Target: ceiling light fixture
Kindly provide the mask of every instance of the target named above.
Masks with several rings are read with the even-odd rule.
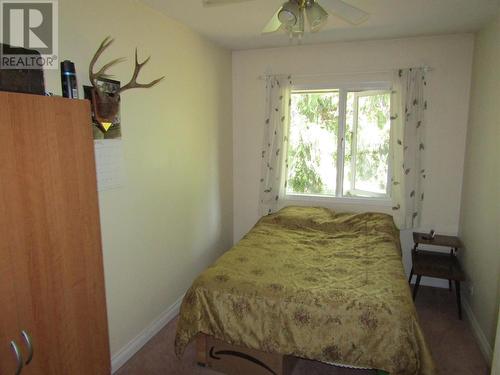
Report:
[[[278,18],[282,25],[286,28],[290,28],[296,25],[299,18],[300,12],[301,10],[298,3],[294,1],[289,1],[284,3],[281,9],[278,13]]]
[[[305,20],[307,20],[308,28],[309,32],[317,32],[325,25],[329,14],[327,10],[332,14],[343,19],[353,25],[359,25],[366,21],[370,15],[365,11],[349,4],[350,0],[281,0],[285,1],[279,8],[263,28],[262,33],[266,34],[284,31],[289,34],[292,38],[296,36],[301,37],[305,31]],[[220,5],[254,1],[252,0],[202,0],[205,6]]]
[[[307,16],[311,32],[315,32],[319,31],[326,22],[328,18],[328,13],[319,5],[315,3],[305,9]]]
[[[305,9],[301,8],[297,16],[297,22],[295,26],[290,29],[286,29],[289,33],[290,38],[297,37],[301,40],[305,31],[305,21],[304,10]]]
[[[305,31],[305,21],[306,17],[309,24],[309,30],[312,32],[318,32],[328,19],[328,13],[318,4],[313,0],[289,0],[283,4],[277,15],[277,19],[281,25],[279,27],[289,34],[290,38],[297,37],[301,39]],[[271,25],[272,29],[275,26]]]

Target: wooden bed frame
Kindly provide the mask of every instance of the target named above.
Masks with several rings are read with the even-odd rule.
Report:
[[[196,339],[197,351],[196,355],[198,365],[210,368],[228,375],[290,375],[295,367],[298,358],[291,356],[271,353],[235,346],[216,339],[211,336],[203,334],[199,334]],[[386,371],[377,370],[377,375],[388,375]]]
[[[235,346],[218,340],[211,336],[203,334],[199,334],[196,339],[197,347],[197,361],[198,365],[205,367],[205,366],[228,375],[287,375],[291,374],[297,360],[295,357],[278,354],[268,353],[252,349]]]

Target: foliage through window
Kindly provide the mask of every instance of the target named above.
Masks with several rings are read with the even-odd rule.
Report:
[[[287,187],[285,192],[289,195],[320,195],[342,197],[390,197],[389,172],[390,132],[390,90],[356,90],[332,89],[330,90],[311,90],[293,91],[291,97],[291,116],[289,134]]]

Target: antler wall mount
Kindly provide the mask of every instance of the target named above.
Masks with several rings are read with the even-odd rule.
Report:
[[[126,58],[117,58],[105,64],[96,72],[94,71],[96,63],[105,50],[113,43],[114,39],[108,36],[103,40],[90,62],[89,69],[89,79],[93,87],[91,96],[93,104],[95,119],[105,132],[119,111],[120,105],[120,96],[124,91],[137,88],[150,88],[154,86],[165,78],[164,76],[145,84],[136,82],[142,68],[148,63],[151,57],[150,57],[139,63],[137,47],[135,50],[135,68],[131,80],[114,93],[110,93],[102,90],[98,84],[99,79],[107,79],[113,76],[106,72],[113,66],[126,60]]]

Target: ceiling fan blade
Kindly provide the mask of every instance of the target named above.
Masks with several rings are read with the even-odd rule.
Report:
[[[203,0],[203,5],[206,6],[213,6],[224,5],[240,3],[245,2],[252,1],[254,0]]]
[[[341,0],[319,0],[319,4],[320,3],[332,13],[355,25],[360,24],[366,21],[369,17],[369,13],[366,12],[360,9],[348,4]]]
[[[282,25],[278,17],[279,12],[283,9],[282,8],[281,6],[261,32],[264,34],[269,33],[273,33],[281,29]]]

